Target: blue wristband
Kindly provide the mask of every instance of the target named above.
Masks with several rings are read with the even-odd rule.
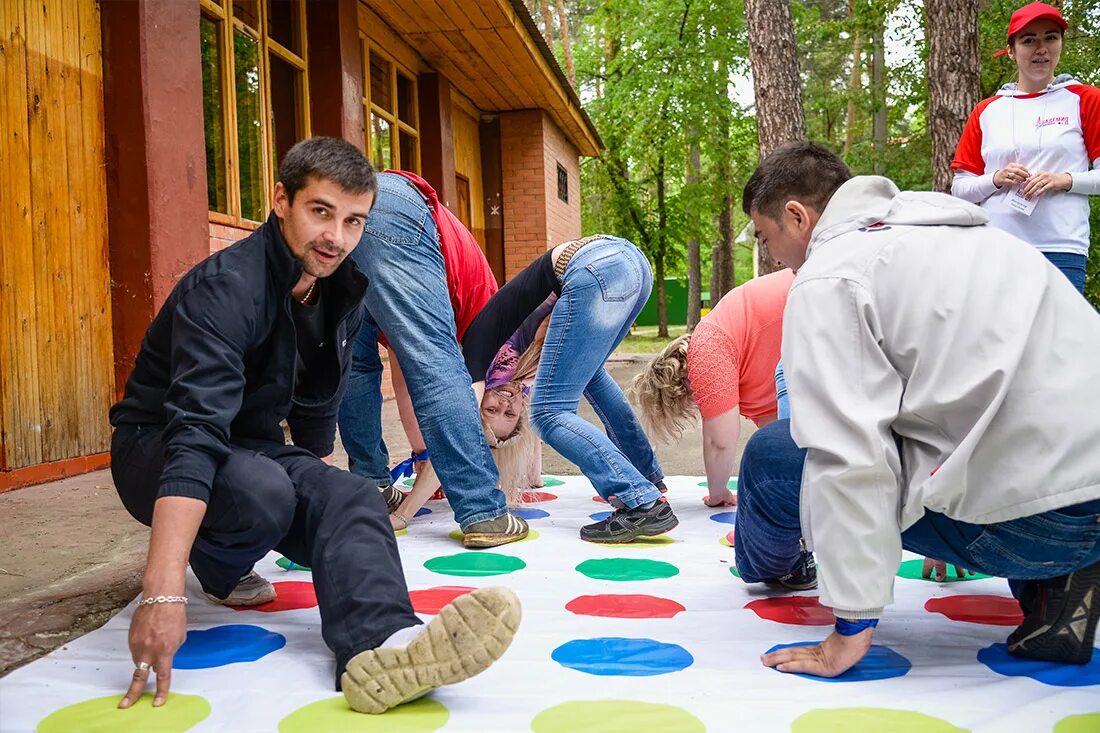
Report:
[[[837,617],[835,623],[834,630],[842,636],[853,636],[867,629],[877,627],[878,619],[870,619],[850,620]]]
[[[426,460],[428,459],[428,452],[425,450],[419,454],[415,454],[411,457],[402,462],[390,471],[391,481],[396,482],[403,477],[409,477],[413,475],[414,467],[415,462]]]

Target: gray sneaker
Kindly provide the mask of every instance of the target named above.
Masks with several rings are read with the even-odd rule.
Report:
[[[350,708],[362,713],[379,714],[393,707],[417,699],[437,687],[457,683],[480,673],[501,657],[512,641],[521,620],[520,601],[513,591],[500,587],[480,588],[457,598],[440,611],[407,646],[394,648],[382,647],[364,651],[352,657],[341,677],[341,688]]]
[[[207,593],[203,594],[212,602],[226,606],[257,606],[275,600],[277,594],[272,584],[254,571],[250,571],[246,576],[242,577],[228,597],[222,599]]]
[[[464,530],[464,547],[469,548],[489,548],[521,540],[527,537],[529,532],[529,527],[526,521],[509,513],[506,513],[493,519],[474,523]]]

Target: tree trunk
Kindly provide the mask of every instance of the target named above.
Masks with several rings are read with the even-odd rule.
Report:
[[[567,77],[571,86],[576,87],[575,70],[574,61],[571,46],[571,36],[569,28],[569,22],[565,6],[565,0],[557,0],[556,7],[559,24],[559,32],[562,43],[562,51],[566,67],[566,71]]]
[[[667,304],[665,282],[665,264],[663,254],[654,257],[654,277],[656,282],[658,329],[658,337],[669,338]]]
[[[926,0],[926,25],[929,42],[928,68],[929,90],[929,119],[932,141],[933,188],[937,191],[949,192],[953,176],[950,165],[957,144],[969,115],[980,99],[979,18],[981,0]]]
[[[847,107],[846,130],[845,144],[843,149],[844,155],[848,154],[854,145],[857,122],[858,108],[857,103],[862,87],[862,36],[859,28],[854,27],[855,17],[855,0],[849,0],[849,17],[853,21],[852,40],[852,66],[849,81],[849,98]]]
[[[552,16],[549,7],[548,0],[538,0],[539,9],[543,24],[543,36],[548,47],[553,50]]]
[[[657,281],[658,337],[669,338],[669,329],[666,294],[665,289],[665,262],[667,239],[667,214],[665,180],[665,156],[663,152],[659,155],[656,173],[657,216],[658,220],[656,235],[657,240],[654,255],[655,275]]]
[[[735,287],[735,265],[732,224],[734,199],[732,195],[727,192],[722,197],[721,206],[718,217],[718,228],[719,236],[718,240],[712,249],[712,268],[710,290],[710,303],[712,307],[727,293]]]
[[[700,244],[697,233],[699,229],[698,212],[694,209],[687,214],[695,219],[692,235],[687,241],[688,279],[687,332],[692,332],[700,319],[700,311],[702,306],[701,291],[701,275]],[[693,189],[700,181],[701,158],[700,146],[697,139],[692,145],[685,177],[685,188]]]
[[[875,29],[873,41],[872,89],[873,103],[873,137],[874,157],[873,170],[878,175],[882,175],[885,171],[885,157],[887,141],[887,123],[885,66],[884,61],[885,56],[883,19]]]
[[[746,28],[749,41],[749,52],[754,85],[756,116],[761,160],[783,143],[805,139],[805,122],[802,102],[798,59],[788,0],[745,0]],[[762,275],[778,269],[765,248],[759,248],[759,269]]]

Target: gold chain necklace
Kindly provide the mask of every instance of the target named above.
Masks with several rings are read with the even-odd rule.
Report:
[[[298,301],[302,305],[307,305],[311,298],[313,294],[317,284],[318,280],[316,278],[306,292]]]

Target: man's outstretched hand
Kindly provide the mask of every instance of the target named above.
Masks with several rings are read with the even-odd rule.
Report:
[[[809,674],[822,677],[837,677],[856,665],[865,656],[871,645],[873,629],[868,628],[852,636],[843,636],[835,632],[831,633],[820,645],[788,647],[763,655],[761,660],[765,666],[772,667],[782,672]]]

